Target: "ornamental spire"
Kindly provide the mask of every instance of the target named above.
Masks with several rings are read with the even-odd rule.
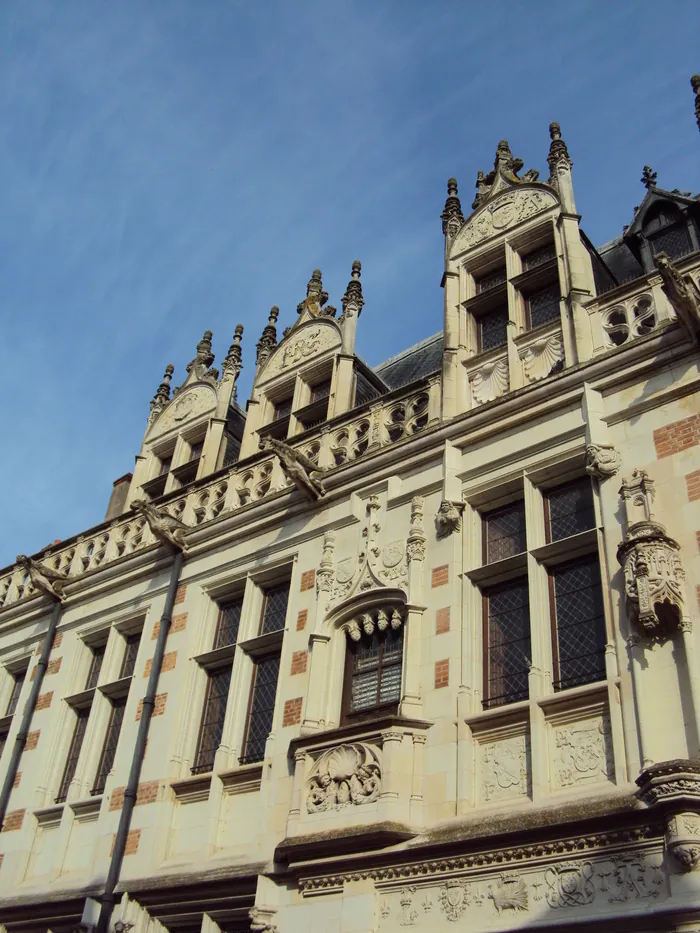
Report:
[[[361,273],[361,264],[359,260],[355,260],[352,264],[351,278],[342,299],[343,313],[340,320],[343,321],[355,314],[359,317],[364,305],[364,301],[360,279]]]
[[[656,187],[657,172],[653,171],[649,165],[645,165],[642,172],[641,181],[647,190],[651,189],[652,187]]]
[[[241,340],[244,328],[241,324],[237,324],[234,332],[233,341],[224,360],[222,368],[225,374],[230,373],[236,378],[242,369],[242,359]]]
[[[573,164],[568,152],[567,146],[561,136],[561,130],[560,125],[556,122],[551,122],[549,128],[551,142],[547,159],[550,169],[550,177],[548,183],[556,188],[558,169],[570,169]]]
[[[149,420],[151,420],[169,403],[171,389],[170,385],[175,366],[170,362],[166,367],[162,382],[160,384],[150,404],[150,415]]]
[[[458,196],[458,186],[456,178],[449,178],[447,184],[447,190],[448,194],[443,211],[441,215],[443,234],[451,239],[454,237],[464,222],[464,218],[461,206],[461,202]]]
[[[277,337],[276,324],[279,314],[279,307],[273,306],[270,311],[268,322],[263,331],[261,337],[256,346],[257,351],[256,364],[261,365],[267,360],[277,346]]]
[[[690,78],[691,86],[695,94],[695,110],[698,127],[700,130],[700,74],[695,74]]]

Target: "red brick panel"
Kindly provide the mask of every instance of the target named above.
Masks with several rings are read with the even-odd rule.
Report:
[[[37,747],[41,731],[42,730],[37,730],[28,733],[24,748],[24,751],[34,750]]]
[[[301,632],[305,628],[308,617],[308,610],[304,609],[299,612],[297,617],[296,630]],[[700,531],[698,534],[700,535]]]
[[[185,600],[187,585],[182,583],[178,588],[176,592],[176,596],[174,601],[174,605],[181,604]]]
[[[64,633],[60,632],[56,634],[52,650],[58,649],[61,646],[63,638],[63,634]]]
[[[158,716],[163,714],[165,710],[168,693],[163,693],[155,695],[155,703],[153,711],[153,717]],[[140,721],[143,710],[143,699],[139,701],[136,716],[136,721]]]
[[[2,829],[2,832],[9,832],[19,830],[22,828],[23,820],[25,813],[25,809],[17,809],[19,810],[10,811],[6,814]]]
[[[700,549],[700,531],[699,531],[697,532],[696,533],[696,540],[698,545],[699,551]]]
[[[284,705],[283,720],[283,727],[294,725],[301,722],[302,697],[291,699],[286,701]]]
[[[306,650],[293,652],[292,658],[291,671],[291,675],[293,675],[306,672],[307,668],[307,664],[308,654]]]
[[[169,635],[185,630],[187,622],[188,613],[177,614],[172,617],[171,624],[169,631]],[[160,625],[160,621],[157,621],[154,625],[151,638],[155,640],[158,636]]]
[[[437,611],[436,616],[436,634],[442,634],[450,631],[450,606]]]
[[[697,445],[700,443],[700,415],[696,414],[653,431],[653,437],[658,460]]]
[[[37,699],[36,706],[35,708],[37,711],[49,708],[50,707],[53,695],[53,691],[51,691],[40,695]]]
[[[140,829],[128,831],[124,854],[127,855],[135,854],[137,851],[141,833]],[[116,833],[113,837],[110,853],[110,858],[113,853],[116,839]]]
[[[432,569],[431,586],[434,588],[447,584],[449,581],[449,565],[443,565]]]
[[[161,670],[161,673],[165,673],[174,669],[176,665],[177,655],[177,650],[164,654]],[[144,677],[149,677],[152,667],[152,659],[147,659],[144,670]]]
[[[22,771],[18,771],[15,776],[13,783],[13,787],[15,788],[19,787],[22,775]]]
[[[685,479],[686,479],[687,490],[689,501],[693,501],[700,498],[700,470],[686,475]]]
[[[160,784],[158,780],[147,782],[138,784],[135,806],[156,802]],[[114,789],[110,797],[110,803],[109,807],[110,811],[118,810],[123,807],[124,799],[124,793],[127,787],[123,786]]]
[[[446,687],[449,685],[449,659],[443,659],[435,663],[435,681],[434,679],[435,689]]]
[[[314,568],[301,574],[301,582],[300,591],[303,592],[313,589],[315,582],[315,576],[316,572]]]
[[[45,672],[45,676],[51,675],[57,673],[61,669],[62,657],[59,658],[49,661]],[[30,679],[33,681],[37,675],[38,666],[35,666],[32,671]]]

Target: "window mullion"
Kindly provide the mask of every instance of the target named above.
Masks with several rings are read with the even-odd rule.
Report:
[[[531,631],[532,671],[530,677],[530,698],[551,694],[553,663],[550,612],[549,585],[547,570],[532,556],[532,550],[545,544],[545,534],[544,503],[542,494],[526,474],[524,478],[525,519],[527,547],[527,567]]]

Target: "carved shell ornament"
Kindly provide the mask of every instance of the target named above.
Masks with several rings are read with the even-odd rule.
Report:
[[[362,805],[376,801],[379,796],[381,784],[380,750],[375,746],[362,743],[354,743],[341,745],[323,754],[317,761],[307,782],[306,793],[306,804],[307,812],[312,813],[335,810],[354,805]]]
[[[472,386],[472,393],[474,401],[478,404],[483,404],[505,394],[508,389],[508,367],[507,358],[503,357],[484,365],[473,373],[470,379]]]

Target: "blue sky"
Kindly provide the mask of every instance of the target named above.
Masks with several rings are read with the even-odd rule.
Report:
[[[204,329],[212,329],[218,362],[225,355],[236,322],[244,323],[244,364],[239,397],[244,402],[254,367],[254,347],[273,303],[281,306],[280,325],[292,323],[312,268],[320,267],[333,304],[339,305],[353,258],[362,259],[365,305],[358,332],[358,353],[375,364],[442,328],[442,237],[439,218],[449,175],[458,177],[464,209],[471,203],[477,168],[490,169],[498,139],[507,137],[515,154],[546,177],[549,121],[559,120],[574,163],[575,192],[585,231],[599,244],[619,234],[645,192],[638,179],[644,162],[654,166],[660,186],[700,192],[700,143],[688,78],[700,69],[700,14],[696,0],[677,0],[663,7],[651,2],[420,2],[416,0],[241,2],[219,0],[91,2],[6,0],[0,7],[0,288],[3,455],[0,461],[0,566],[102,521],[113,479],[130,470],[143,435],[149,402],[169,361],[175,362],[178,383]]]

